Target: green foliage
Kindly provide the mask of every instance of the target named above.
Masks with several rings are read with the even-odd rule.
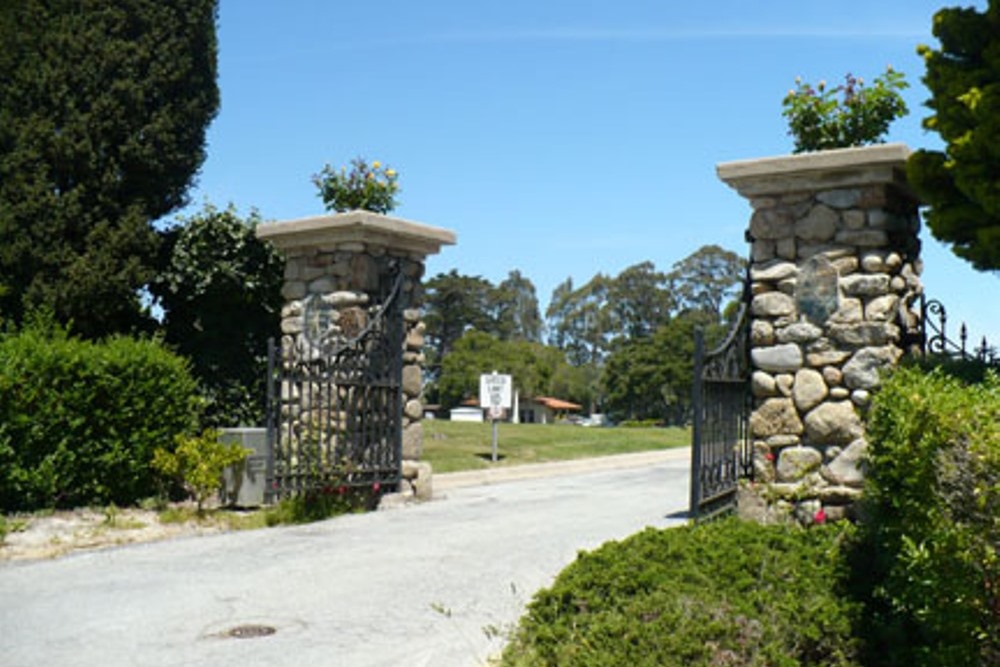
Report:
[[[660,420],[654,419],[627,419],[618,423],[618,426],[622,428],[656,428],[661,425]]]
[[[181,484],[184,488],[196,501],[198,512],[202,511],[204,502],[220,490],[224,470],[245,460],[249,451],[235,443],[227,444],[220,442],[218,430],[207,429],[199,436],[191,436],[179,433],[175,438],[175,446],[172,451],[161,447],[154,450],[152,466],[157,472]]]
[[[355,210],[364,210],[385,214],[393,210],[397,204],[395,196],[399,190],[397,172],[390,168],[384,167],[378,160],[370,163],[359,157],[352,160],[350,172],[344,166],[338,170],[328,165],[317,175],[313,176],[313,182],[317,187],[327,209],[339,212]]]
[[[789,133],[795,140],[795,153],[882,143],[892,121],[905,115],[908,111],[900,91],[908,87],[903,74],[888,67],[885,73],[875,79],[871,87],[865,87],[863,80],[847,73],[844,85],[828,89],[822,80],[815,88],[797,78],[795,89],[789,91],[783,101],[783,114],[789,121]]]
[[[503,341],[540,341],[542,327],[535,288],[532,282],[515,269],[510,271],[507,278],[496,287],[483,277],[463,275],[454,270],[437,275],[425,282],[425,320],[428,330],[428,337],[436,360],[440,360],[450,352],[455,342],[467,331],[471,329],[493,334]]]
[[[445,407],[451,407],[472,396],[478,397],[480,375],[494,371],[512,375],[513,386],[525,397],[546,396],[550,395],[584,404],[590,400],[590,379],[585,370],[570,366],[561,351],[556,348],[528,341],[502,341],[490,334],[475,330],[471,330],[455,342],[450,353],[443,359],[438,387],[439,399]]]
[[[868,631],[872,653],[880,657],[880,664],[921,667],[1000,664],[1000,422],[1000,379],[993,373],[983,384],[967,385],[938,371],[927,373],[914,367],[897,370],[875,397],[866,423],[870,448],[861,542],[855,572],[869,615],[862,627]]]
[[[180,220],[181,224],[163,233],[164,267],[150,288],[165,312],[162,325],[167,342],[192,362],[192,369],[208,402],[204,420],[211,426],[257,425],[264,423],[267,339],[279,336],[284,262],[271,245],[258,239],[254,231],[261,217],[254,211],[244,221],[232,206],[222,212],[208,204],[198,215]]]
[[[739,297],[746,274],[746,261],[735,253],[724,249],[716,245],[703,246],[687,257],[674,264],[671,271],[667,276],[671,292],[675,296],[677,312],[694,311],[712,314],[717,320],[722,318],[728,302]]]
[[[534,667],[631,665],[637,667],[745,665],[787,667],[803,665],[848,667],[858,665],[858,645],[851,634],[858,608],[838,592],[846,572],[841,548],[847,527],[818,526],[807,530],[789,526],[761,526],[730,519],[713,523],[662,530],[648,529],[623,541],[609,543],[590,553],[584,553],[560,575],[551,587],[536,594],[513,639],[504,652],[501,664],[507,667]]]
[[[728,301],[736,295],[743,282],[746,262],[734,253],[713,245],[702,247],[687,257],[675,263],[669,273],[658,272],[650,261],[628,267],[615,277],[599,274],[579,288],[574,288],[572,279],[568,279],[554,290],[547,313],[550,342],[564,350],[573,364],[602,364],[620,345],[642,338],[648,337],[679,315],[694,311],[711,314],[711,319],[721,320]]]
[[[496,369],[511,373],[523,396],[551,395],[597,409],[607,409],[608,393],[612,393],[619,417],[648,418],[682,422],[689,403],[690,351],[693,339],[692,322],[714,329],[726,316],[731,301],[744,281],[745,261],[734,253],[710,244],[674,264],[669,274],[657,270],[652,262],[641,262],[612,277],[600,273],[578,288],[570,277],[554,290],[546,313],[549,349],[539,343],[542,328],[534,285],[516,269],[497,288],[481,277],[460,275],[456,270],[435,276],[426,283],[426,334],[431,348],[429,398],[448,407],[477,392],[479,374]],[[601,372],[616,357],[611,372]]]
[[[515,269],[510,271],[507,278],[499,283],[490,296],[490,308],[493,313],[495,323],[494,327],[501,340],[541,342],[542,324],[535,287],[530,280]]]
[[[670,288],[670,275],[657,271],[653,262],[646,261],[626,268],[611,283],[608,295],[608,306],[611,312],[611,318],[618,333],[626,338],[642,338],[650,335],[660,326],[667,323],[671,314],[677,306],[676,294]]]
[[[0,335],[0,509],[15,510],[114,503],[127,505],[154,494],[157,486],[150,465],[154,449],[172,441],[175,435],[193,428],[198,406],[195,384],[183,359],[171,353],[155,341],[115,337],[99,344],[71,338],[64,331],[34,322],[18,334]]]
[[[330,484],[319,490],[307,492],[290,498],[284,499],[274,506],[265,510],[265,522],[267,526],[310,523],[353,512],[370,511],[378,506],[381,490],[377,484],[371,487],[361,487],[342,484]]]
[[[599,273],[581,287],[574,288],[572,279],[568,278],[553,291],[546,314],[549,325],[549,341],[564,351],[571,364],[578,366],[602,364],[610,346],[612,334],[616,329],[610,298],[613,283],[610,277]],[[618,304],[616,308],[624,307]]]
[[[490,282],[479,276],[460,275],[455,269],[446,274],[438,274],[425,282],[425,320],[429,342],[434,352],[435,361],[439,363],[451,350],[457,340],[470,328],[483,332],[490,332],[494,329],[492,320],[489,315],[491,295],[494,288]]]
[[[910,182],[930,208],[925,214],[928,225],[936,238],[951,245],[954,252],[980,270],[1000,270],[1000,102],[1000,1],[990,0],[986,12],[979,12],[972,8],[945,8],[934,15],[933,32],[940,42],[939,50],[922,45],[918,50],[925,60],[926,72],[923,81],[933,95],[927,104],[934,114],[924,119],[924,127],[939,134],[945,145],[944,151],[922,150],[915,152],[908,161],[907,170]]]
[[[604,390],[605,408],[615,421],[630,420],[647,420],[676,425],[685,424],[690,418],[695,328],[707,328],[709,340],[720,338],[722,328],[713,316],[703,311],[692,311],[684,313],[658,328],[652,336],[627,340],[617,346],[607,359],[601,380]]]
[[[30,308],[45,305],[77,333],[94,339],[110,333],[149,329],[153,323],[141,304],[140,290],[154,274],[158,239],[151,222],[185,204],[185,193],[205,155],[205,129],[217,111],[215,16],[217,0],[82,2],[74,0],[24,0],[0,3],[0,203],[0,283],[8,289],[0,298],[0,316],[19,325]]]

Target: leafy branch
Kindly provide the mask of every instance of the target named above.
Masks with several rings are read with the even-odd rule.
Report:
[[[795,89],[790,90],[783,100],[783,113],[789,123],[789,134],[795,138],[795,153],[882,143],[891,122],[908,114],[908,109],[899,91],[908,87],[903,73],[895,71],[890,65],[883,75],[876,78],[871,87],[866,87],[863,79],[847,74],[844,85],[828,88],[823,80],[815,87],[797,77]]]

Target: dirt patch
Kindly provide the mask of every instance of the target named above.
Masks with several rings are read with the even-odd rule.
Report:
[[[13,529],[0,545],[0,561],[55,558],[75,551],[106,548],[128,544],[161,540],[186,535],[214,534],[232,529],[223,522],[209,518],[202,521],[162,522],[156,511],[134,508],[120,509],[82,509],[55,512],[50,515],[34,515],[8,521],[8,527]]]

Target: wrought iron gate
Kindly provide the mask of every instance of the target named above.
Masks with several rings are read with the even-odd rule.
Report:
[[[705,353],[703,331],[696,330],[693,393],[692,455],[689,515],[696,520],[703,519],[735,507],[739,479],[752,477],[752,454],[749,433],[749,417],[752,407],[750,386],[749,331],[749,314],[745,298],[736,322],[725,341],[715,350]]]
[[[338,294],[309,297],[303,305],[304,332],[282,346],[269,342],[268,435],[270,447],[267,476],[268,501],[312,491],[338,492],[350,487],[369,485],[388,490],[400,481],[402,452],[402,357],[404,337],[403,306],[400,294],[403,275],[397,268],[388,290],[376,303],[340,308],[334,307]]]
[[[921,312],[920,349],[923,354],[965,360],[973,360],[989,366],[1000,367],[1000,353],[996,347],[991,345],[985,336],[977,346],[973,341],[970,348],[968,329],[965,323],[960,324],[958,341],[951,339],[947,331],[947,316],[944,304],[936,299],[927,299],[925,295],[921,295]]]

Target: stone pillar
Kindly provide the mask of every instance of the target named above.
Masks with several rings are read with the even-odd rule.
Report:
[[[269,241],[283,253],[286,262],[283,291],[285,302],[281,315],[282,346],[288,350],[303,335],[308,324],[304,311],[307,300],[314,295],[338,308],[338,320],[344,322],[349,311],[367,303],[375,303],[387,293],[394,274],[392,263],[399,262],[404,275],[400,295],[404,310],[405,340],[402,351],[403,433],[403,492],[415,490],[420,497],[430,495],[429,465],[420,462],[423,443],[422,418],[423,414],[422,387],[424,324],[421,317],[422,285],[426,257],[437,253],[443,245],[453,245],[457,239],[451,231],[374,213],[361,210],[258,225],[257,236]]]
[[[907,350],[918,328],[920,284],[918,200],[906,184],[904,167],[909,151],[905,145],[891,144],[720,164],[718,176],[750,201],[753,211],[746,239],[752,244],[750,277],[752,282],[751,339],[753,410],[751,418],[755,472],[772,510],[794,514],[802,522],[842,518],[861,493],[865,445],[862,418],[882,370],[894,365]]]

